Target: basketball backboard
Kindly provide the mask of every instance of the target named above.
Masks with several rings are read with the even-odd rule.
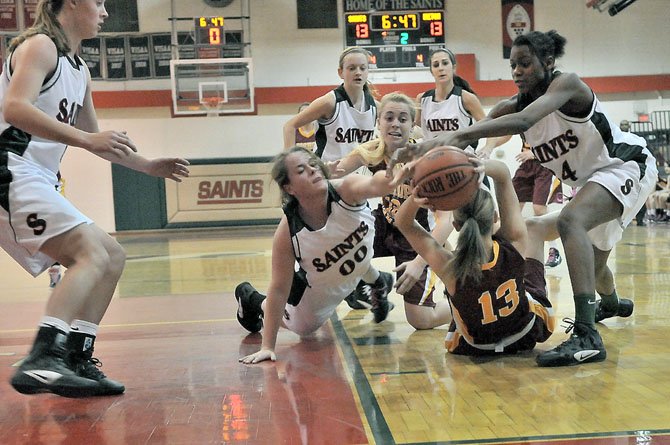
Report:
[[[199,59],[171,60],[170,65],[172,92],[173,116],[221,115],[226,114],[253,113],[255,109],[253,79],[253,66],[251,58],[221,58],[217,59]]]

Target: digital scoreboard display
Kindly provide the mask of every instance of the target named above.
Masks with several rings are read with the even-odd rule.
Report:
[[[225,44],[224,22],[224,18],[220,16],[212,17],[206,17],[203,16],[194,18],[195,32],[195,45],[203,45],[220,46]]]
[[[363,47],[372,53],[371,69],[395,69],[425,67],[429,66],[428,56],[431,51],[445,45],[445,15],[444,10],[413,10],[411,11],[383,11],[345,12],[345,45]]]

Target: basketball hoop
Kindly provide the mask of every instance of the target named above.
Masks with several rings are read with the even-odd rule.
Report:
[[[203,97],[200,103],[206,109],[206,113],[207,117],[215,117],[219,115],[219,112],[223,105],[227,101],[223,98],[218,96],[212,96],[210,97]]]

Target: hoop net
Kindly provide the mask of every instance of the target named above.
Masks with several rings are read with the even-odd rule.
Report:
[[[212,96],[210,97],[206,97],[202,98],[201,102],[202,106],[206,109],[207,113],[205,114],[209,117],[215,117],[219,115],[219,112],[225,102],[224,98],[217,96]]]

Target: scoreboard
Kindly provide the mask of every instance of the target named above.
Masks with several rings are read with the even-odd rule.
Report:
[[[429,66],[429,54],[431,50],[444,46],[445,42],[445,14],[443,10],[365,11],[345,12],[345,46],[361,46],[372,53],[371,69],[403,69]]]
[[[220,46],[225,44],[224,21],[224,17],[220,16],[212,17],[206,17],[203,16],[194,18],[195,32],[195,45],[203,45]]]

